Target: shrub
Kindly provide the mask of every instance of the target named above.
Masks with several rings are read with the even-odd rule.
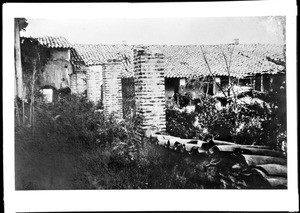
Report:
[[[166,112],[166,130],[170,135],[179,137],[184,138],[192,138],[197,137],[197,133],[200,132],[198,128],[194,126],[195,120],[196,122],[196,114],[193,113],[183,112],[176,110],[167,109]]]
[[[285,99],[281,97],[285,97],[285,87],[280,87],[271,92],[258,96],[265,102],[261,104],[256,103],[252,104],[237,104],[231,101],[227,106],[220,109],[216,109],[216,99],[208,96],[194,101],[195,105],[195,111],[190,113],[167,109],[166,113],[167,127],[167,131],[169,134],[183,138],[192,138],[197,137],[202,134],[202,130],[206,128],[209,135],[213,135],[216,139],[232,141],[241,144],[250,144],[265,145],[269,146],[273,149],[285,151],[286,138],[286,110]],[[197,128],[194,124],[197,119],[200,125]]]

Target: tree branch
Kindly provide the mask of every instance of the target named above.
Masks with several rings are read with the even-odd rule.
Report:
[[[233,84],[231,81],[231,69],[232,57],[234,49],[234,48],[231,49],[229,57],[229,62],[227,59],[226,55],[221,47],[218,48],[221,50],[221,53],[224,59],[228,75],[229,81],[229,91],[230,89],[232,90],[235,102],[236,105],[237,99],[236,101],[237,97],[236,94],[233,88],[234,85]]]
[[[203,50],[202,46],[200,46],[201,51],[203,55],[204,60],[212,77],[215,78],[215,76],[211,70],[210,66],[208,62],[205,54]],[[227,99],[227,96],[223,89],[222,89],[221,85],[220,85],[217,83],[216,83],[219,88]]]

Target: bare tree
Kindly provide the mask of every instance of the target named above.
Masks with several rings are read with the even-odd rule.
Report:
[[[30,108],[29,123],[33,128],[34,126],[34,110],[35,94],[35,85],[37,69],[36,66],[37,68],[37,60],[40,60],[38,59],[34,60],[33,61],[33,70],[32,75],[31,86],[30,103]]]
[[[210,74],[214,79],[216,77],[214,73],[212,71],[209,63],[208,62],[206,54],[203,49],[201,45],[200,47],[203,57],[204,60]],[[226,99],[227,97],[227,96],[225,92],[219,83],[216,83],[216,84],[224,95],[225,97]]]
[[[45,65],[49,61],[49,57],[47,53],[37,40],[33,38],[23,38],[21,47],[22,51],[22,58],[23,80],[23,88],[26,92],[27,100],[29,100],[29,107],[28,124],[32,127],[34,127],[35,119],[35,101],[37,93],[39,87],[39,83],[38,79],[42,74],[43,69]]]
[[[219,48],[223,57],[225,64],[225,68],[227,72],[228,78],[228,87],[229,85],[228,92],[228,97],[230,97],[230,90],[232,90],[235,106],[237,102],[237,96],[234,90],[234,83],[231,78],[232,78],[231,73],[232,61],[233,63],[232,58],[234,50],[234,45],[233,48],[230,48],[229,53],[229,58],[227,58],[227,56],[222,48],[219,45]]]

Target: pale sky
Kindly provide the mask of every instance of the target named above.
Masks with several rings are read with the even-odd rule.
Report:
[[[26,30],[25,36],[65,36],[71,43],[92,44],[121,44],[124,40],[128,44],[159,44],[174,45],[178,44],[183,45],[196,44],[216,44],[231,43],[233,39],[238,38],[241,44],[254,43],[262,43],[283,44],[284,40],[282,26],[282,22],[280,17],[275,17],[267,16],[265,17],[244,17],[190,18],[139,18],[123,19],[119,18],[101,19],[28,19],[29,24]]]

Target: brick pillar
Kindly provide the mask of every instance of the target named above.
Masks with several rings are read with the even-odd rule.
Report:
[[[106,114],[115,113],[117,117],[122,118],[123,118],[122,105],[122,91],[121,76],[122,64],[118,61],[112,61],[103,65],[103,73],[102,71],[103,77],[103,103],[104,109]]]
[[[165,92],[164,69],[164,55],[157,49],[153,47],[140,47],[135,49],[134,50],[134,70],[135,92],[135,97],[136,113],[143,116],[142,124],[139,130],[140,136],[144,135],[145,131],[152,127],[156,127],[160,131],[165,131],[166,127],[165,106]]]

